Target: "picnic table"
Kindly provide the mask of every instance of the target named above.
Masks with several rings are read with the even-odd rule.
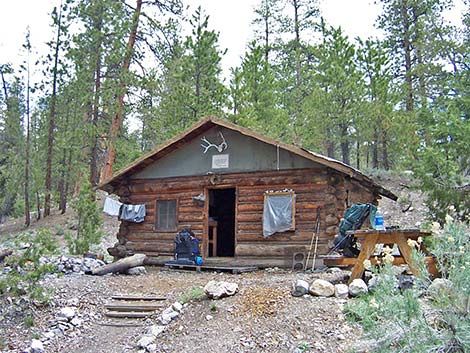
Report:
[[[401,229],[397,229],[375,230],[376,229],[366,230],[358,230],[346,232],[352,234],[361,244],[361,250],[357,258],[344,258],[343,264],[354,265],[351,275],[350,282],[355,279],[362,277],[365,269],[364,260],[370,260],[373,264],[377,262],[373,256],[377,244],[385,244],[391,247],[396,243],[401,256],[395,256],[394,264],[408,264],[410,271],[415,275],[420,274],[413,262],[412,255],[412,250],[407,241],[410,239],[417,241],[420,237],[424,238],[433,234],[430,232],[424,232],[417,229]],[[429,269],[432,274],[436,273],[434,264],[434,260],[431,256],[427,256],[426,260]],[[326,259],[325,264],[336,262],[332,259]],[[426,250],[423,245],[420,249],[428,255]]]

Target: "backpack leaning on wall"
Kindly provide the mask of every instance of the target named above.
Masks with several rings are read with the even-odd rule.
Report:
[[[339,224],[339,232],[334,241],[334,246],[331,250],[330,253],[337,250],[342,251],[343,255],[347,257],[357,257],[360,252],[356,244],[356,238],[352,235],[347,233],[347,231],[357,230],[362,226],[367,217],[369,217],[371,226],[374,226],[375,215],[377,210],[376,206],[369,203],[364,204],[354,204],[347,209],[346,210]]]
[[[176,236],[174,241],[175,245],[175,263],[182,264],[189,264],[194,265],[195,263],[193,257],[193,251],[192,236],[194,236],[191,230],[187,229],[182,229]]]

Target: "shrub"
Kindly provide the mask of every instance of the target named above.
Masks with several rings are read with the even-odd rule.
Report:
[[[68,231],[65,236],[70,254],[83,254],[89,252],[91,246],[100,242],[103,235],[101,228],[102,222],[95,198],[95,196],[88,179],[85,179],[81,187],[81,189],[77,199],[73,202],[72,206],[76,210],[78,217],[78,221],[77,232],[75,237]]]
[[[203,299],[205,298],[205,294],[202,287],[198,286],[194,286],[189,290],[183,293],[180,297],[180,302],[184,304],[194,300],[194,301],[198,301]]]
[[[360,322],[364,331],[364,337],[360,344],[370,352],[465,352],[470,351],[470,271],[470,231],[467,224],[449,222],[443,229],[439,229],[434,239],[431,250],[436,256],[439,270],[452,284],[448,291],[431,297],[423,297],[423,291],[430,283],[425,267],[423,256],[413,249],[413,256],[422,274],[413,288],[401,292],[396,285],[396,280],[390,265],[373,269],[378,277],[377,285],[374,291],[349,303],[346,307],[346,311],[350,319]]]
[[[39,229],[37,233],[29,232],[24,233],[16,237],[15,242],[18,248],[25,247],[27,248],[9,257],[8,256],[5,263],[12,269],[0,281],[0,294],[6,294],[14,296],[23,295],[27,295],[32,299],[42,303],[47,303],[49,300],[49,292],[41,287],[37,283],[44,274],[55,272],[54,265],[40,262],[43,256],[57,253],[57,244],[50,231],[46,229]]]

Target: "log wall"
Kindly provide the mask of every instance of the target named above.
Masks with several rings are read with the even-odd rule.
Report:
[[[134,204],[145,203],[148,212],[144,222],[139,224],[122,221],[118,235],[118,244],[109,251],[113,256],[120,257],[136,253],[144,253],[150,256],[165,259],[172,257],[174,248],[173,241],[176,231],[166,232],[155,231],[156,213],[156,199],[177,199],[177,218],[178,230],[189,226],[202,241],[207,231],[207,205],[198,205],[192,198],[202,193],[206,196],[207,203],[209,188],[236,187],[235,259],[241,263],[290,266],[293,252],[307,252],[315,227],[317,208],[320,208],[320,233],[318,247],[318,255],[326,254],[336,233],[340,218],[346,207],[354,202],[376,202],[376,196],[373,191],[366,188],[327,168],[309,169],[230,174],[214,176],[203,176],[157,179],[138,179],[128,180],[129,185],[122,185],[118,191],[121,202]],[[295,209],[295,231],[274,234],[268,238],[262,237],[262,217],[264,202],[264,192],[268,190],[278,191],[291,188],[296,194]]]

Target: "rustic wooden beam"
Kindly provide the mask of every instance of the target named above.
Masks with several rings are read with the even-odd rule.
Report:
[[[92,270],[92,275],[104,275],[110,273],[114,273],[121,272],[121,273],[130,268],[138,266],[142,266],[146,258],[146,254],[135,254],[135,255],[121,259],[113,263],[96,268]]]

